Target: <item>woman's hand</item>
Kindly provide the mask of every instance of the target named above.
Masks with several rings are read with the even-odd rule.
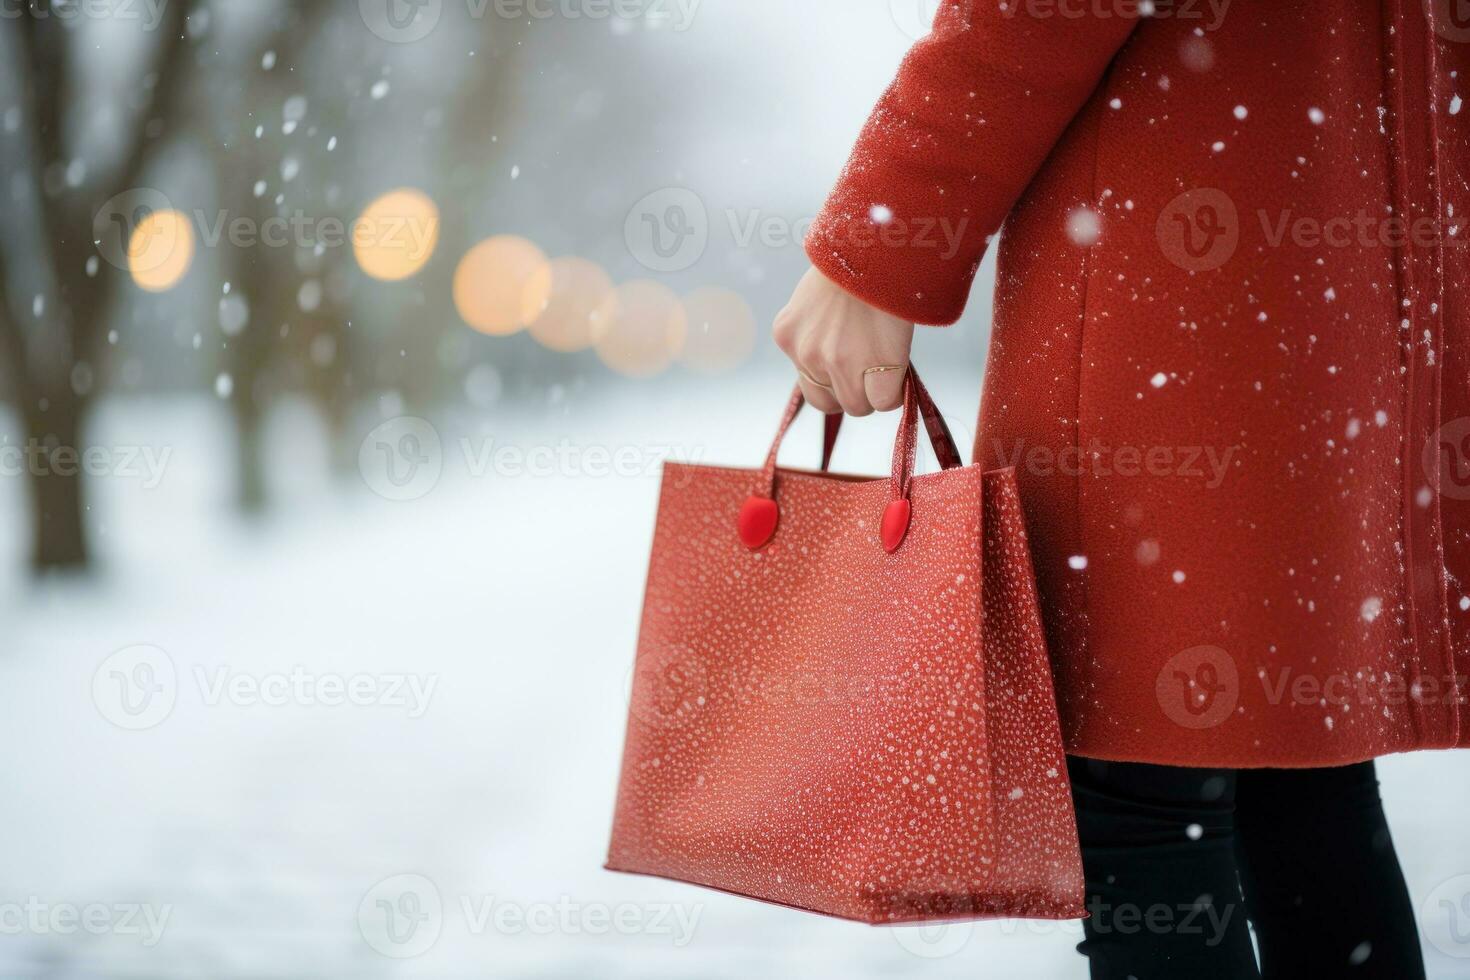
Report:
[[[893,409],[902,405],[904,375],[909,359],[915,324],[865,303],[812,268],[800,281],[787,305],[775,318],[773,334],[777,345],[795,363],[806,400],[827,414],[847,413],[856,417]]]

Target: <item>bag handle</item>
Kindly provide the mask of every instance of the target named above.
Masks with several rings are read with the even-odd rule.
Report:
[[[912,512],[909,493],[916,458],[918,421],[922,419],[941,469],[957,468],[963,464],[948,426],[911,364],[905,373],[903,409],[893,452],[890,478],[892,495],[880,523],[880,540],[887,551],[894,552],[906,535]],[[761,472],[757,489],[743,504],[737,522],[739,535],[748,548],[755,550],[766,544],[774,534],[779,518],[779,508],[775,499],[777,455],[790,426],[806,401],[798,384],[792,394]],[[822,470],[826,471],[842,421],[842,415],[828,415],[824,427]]]

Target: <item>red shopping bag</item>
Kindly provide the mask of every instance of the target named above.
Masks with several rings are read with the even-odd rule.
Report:
[[[962,465],[949,431],[918,378],[911,370],[889,479],[831,475],[812,472],[776,468],[777,448],[804,400],[794,392],[764,468],[757,470],[669,463],[663,475],[607,869],[677,879],[792,907],[873,923],[992,917],[1074,918],[1084,916],[1082,869],[1051,679],[1014,472]],[[942,471],[913,475],[919,418],[924,421]],[[828,423],[828,451],[841,418]]]

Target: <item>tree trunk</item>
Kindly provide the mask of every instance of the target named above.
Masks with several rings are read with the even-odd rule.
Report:
[[[240,295],[249,306],[249,321],[241,332],[229,340],[226,349],[234,386],[230,401],[236,429],[236,504],[246,516],[258,516],[266,511],[270,503],[266,479],[265,434],[262,389],[272,356],[276,304],[270,287],[271,267],[269,255],[249,256],[235,253],[235,282]],[[240,198],[237,213],[261,216]]]
[[[165,129],[158,123],[176,107],[188,50],[186,35],[189,1],[167,4],[168,21],[160,27],[149,89],[155,93],[136,121],[140,134],[126,152],[110,186],[96,180],[73,192],[49,194],[41,177],[70,158],[65,139],[67,106],[72,106],[73,62],[89,56],[69,35],[77,34],[55,17],[21,16],[8,55],[19,45],[26,59],[16,72],[28,82],[21,91],[31,129],[32,177],[55,291],[46,321],[26,331],[0,308],[0,349],[14,365],[15,386],[26,428],[26,462],[33,514],[32,564],[37,570],[82,568],[88,559],[80,432],[90,393],[73,390],[73,372],[97,351],[111,289],[122,279],[117,270],[100,269],[100,277],[83,272],[98,255],[91,234],[93,219],[103,202],[123,191],[140,186],[148,155]]]
[[[237,387],[232,396],[232,407],[236,424],[237,451],[236,456],[236,504],[246,516],[258,516],[266,511],[268,504],[268,494],[265,479],[263,417],[253,389],[252,377],[237,378]]]
[[[70,391],[48,401],[45,411],[32,404],[26,406],[26,466],[30,485],[33,522],[32,566],[38,571],[79,570],[87,565],[89,556],[85,523],[86,514],[80,456],[81,403]]]

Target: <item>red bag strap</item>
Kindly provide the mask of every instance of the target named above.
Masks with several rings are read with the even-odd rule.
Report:
[[[893,458],[892,475],[896,497],[906,497],[915,464],[917,440],[917,420],[922,419],[941,469],[957,468],[964,464],[947,424],[914,368],[910,365],[905,376],[904,403]],[[806,401],[798,384],[792,393],[763,466],[758,494],[773,498],[778,453],[787,433]],[[845,417],[842,413],[825,415],[821,470],[827,471]]]
[[[894,460],[895,496],[906,498],[915,465],[917,441],[917,424],[911,415],[916,411],[923,420],[931,445],[941,469],[957,468],[963,465],[959,452],[946,422],[916,372],[910,367],[906,378],[904,416],[900,424],[900,438],[896,444]],[[900,443],[903,448],[903,459],[899,458]]]
[[[911,364],[905,375],[903,409],[893,452],[891,472],[892,498],[881,525],[881,538],[889,551],[895,550],[906,532],[911,512],[908,499],[916,458],[918,421],[922,419],[941,469],[951,469],[963,465],[950,430]],[[779,512],[774,502],[777,459],[780,447],[795,418],[805,403],[799,384],[793,391],[762,469],[758,488],[742,509],[740,520],[741,537],[752,550],[763,545],[774,532]],[[842,422],[843,415],[828,415],[824,427],[822,470],[826,471]]]
[[[941,470],[964,466],[963,462],[947,423],[918,377],[914,375],[921,416]],[[826,428],[824,439],[822,471],[827,471],[837,437],[846,416],[842,414],[825,415]]]
[[[824,415],[824,431],[822,455],[820,468],[824,472],[828,471],[835,446],[845,415],[840,413]]]

